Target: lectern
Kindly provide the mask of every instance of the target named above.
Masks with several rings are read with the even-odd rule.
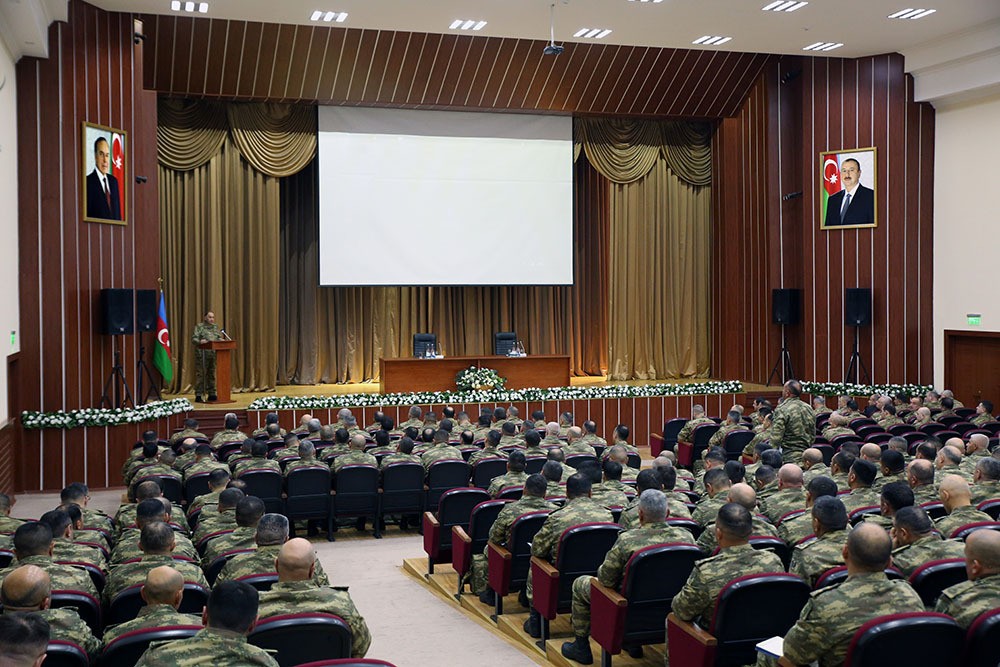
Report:
[[[217,399],[211,403],[232,403],[231,396],[231,352],[237,348],[236,341],[228,340],[226,341],[211,341],[197,346],[199,349],[216,352],[216,393]]]

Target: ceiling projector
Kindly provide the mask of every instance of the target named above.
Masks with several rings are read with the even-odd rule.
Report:
[[[564,46],[558,45],[551,43],[543,49],[543,55],[558,55],[564,53]]]

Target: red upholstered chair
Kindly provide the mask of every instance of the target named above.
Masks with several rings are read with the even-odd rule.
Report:
[[[930,561],[918,567],[909,577],[909,583],[920,596],[926,607],[933,608],[942,591],[950,586],[967,580],[967,574],[965,566],[965,559],[961,558],[943,559]]]
[[[540,473],[542,468],[547,461],[547,457],[541,456],[528,456],[526,459],[526,466],[525,471],[528,475]]]
[[[388,514],[418,514],[424,510],[425,497],[424,482],[425,472],[421,464],[413,462],[399,462],[386,465],[381,472],[381,482],[378,491],[378,499],[376,535],[380,535],[384,524],[384,517]]]
[[[964,645],[965,634],[955,620],[943,614],[928,612],[913,612],[888,615],[876,618],[862,625],[854,635],[849,646],[844,667],[884,667],[888,665],[925,665],[937,667],[959,667]]]
[[[841,447],[849,443],[857,443],[859,447],[864,444],[863,439],[858,437],[857,435],[846,434],[844,435],[836,436],[828,443],[835,451],[839,451]]]
[[[183,500],[184,494],[181,480],[177,478],[167,475],[149,475],[143,476],[140,472],[132,487],[133,489],[144,481],[156,481],[160,486],[162,490],[162,495],[173,503],[179,505]]]
[[[718,596],[715,613],[707,632],[696,624],[678,619],[674,613],[669,614],[667,622],[667,645],[671,664],[689,667],[733,667],[754,663],[756,659],[755,645],[762,640],[777,636],[784,636],[796,621],[809,596],[809,586],[799,577],[785,573],[749,575],[737,578],[725,586]],[[759,613],[766,608],[767,613]]]
[[[968,667],[996,667],[1000,662],[1000,608],[985,612],[977,617],[969,629],[966,636],[963,666]]]
[[[702,526],[692,519],[681,517],[668,517],[666,522],[671,526],[683,528],[691,532],[695,539],[699,538],[704,530]]]
[[[819,443],[812,446],[823,454],[824,464],[829,466],[836,451],[832,445]]]
[[[720,429],[720,424],[710,424],[706,423],[695,427],[691,437],[691,443],[678,441],[675,450],[678,464],[690,468],[695,460],[701,457],[701,453],[707,448],[707,444],[711,437]]]
[[[536,557],[531,557],[531,573],[533,584],[532,605],[541,615],[541,647],[548,635],[548,622],[559,614],[570,611],[573,581],[580,576],[596,574],[606,555],[622,530],[620,526],[612,523],[590,522],[568,528],[560,535],[557,558],[554,564]]]
[[[60,590],[52,590],[50,596],[50,607],[54,609],[59,608],[74,608],[83,621],[92,629],[98,637],[103,631],[102,619],[103,620],[101,602],[91,594],[82,591]]]
[[[913,432],[916,430],[912,425],[908,424],[896,424],[891,426],[887,429],[890,434],[894,436],[903,436],[908,433]]]
[[[849,427],[857,433],[860,428],[872,426],[877,426],[877,423],[872,419],[868,417],[860,417],[852,419],[849,423]]]
[[[754,549],[761,550],[769,550],[775,552],[782,561],[786,570],[788,569],[792,554],[792,549],[780,538],[764,535],[758,536],[750,536],[749,543]]]
[[[548,511],[538,511],[524,514],[516,518],[512,524],[506,548],[492,543],[487,543],[488,579],[490,588],[496,593],[495,616],[503,615],[503,597],[512,592],[522,590],[526,584],[531,556],[530,543],[549,515]]]
[[[428,556],[428,575],[433,574],[435,563],[450,561],[452,549],[452,526],[461,526],[467,529],[473,508],[480,503],[491,499],[485,490],[476,488],[464,487],[447,490],[441,495],[437,513],[425,512],[423,516],[423,537],[424,549]]]
[[[272,655],[281,667],[292,667],[320,660],[336,658],[347,658],[351,657],[352,637],[350,627],[340,616],[322,613],[298,613],[268,617],[259,621],[247,639],[249,644],[272,651]]]
[[[502,458],[485,458],[477,461],[472,470],[472,485],[479,488],[486,489],[488,488],[493,478],[505,474],[507,470],[507,460]]]
[[[216,458],[221,462],[228,462],[228,460],[233,454],[241,451],[242,445],[242,441],[234,441],[230,442],[221,443],[216,451]]]
[[[984,529],[1000,531],[1000,522],[996,521],[984,521],[964,525],[953,531],[950,538],[955,539],[965,540],[971,532]]]
[[[775,525],[779,526],[787,520],[795,518],[805,514],[806,509],[800,509],[791,511],[781,516],[778,520]]]
[[[665,422],[663,427],[662,440],[663,444],[662,449],[675,451],[677,443],[677,437],[680,432],[688,420],[684,418],[675,418]],[[654,458],[660,453],[655,451],[653,454]]]
[[[374,465],[344,465],[334,476],[329,528],[331,541],[337,520],[342,517],[370,517],[377,527],[379,471]]]
[[[892,434],[883,430],[881,431],[871,432],[867,433],[863,436],[866,442],[868,442],[882,445],[888,442],[893,437]]]
[[[849,520],[851,525],[854,526],[863,521],[865,516],[870,515],[881,515],[881,510],[880,506],[867,506],[865,507],[861,507],[854,510],[849,513]]]
[[[0,550],[0,569],[8,567],[14,559],[15,555],[13,551],[7,550]]]
[[[847,579],[848,574],[846,566],[838,566],[825,571],[818,579],[812,590],[815,590],[836,584],[841,583]],[[887,577],[893,580],[901,580],[906,578],[901,571],[894,567],[889,567],[884,570]]]
[[[602,665],[611,666],[611,656],[620,653],[624,644],[629,647],[663,642],[664,624],[674,597],[685,584],[696,562],[702,555],[697,545],[672,543],[646,547],[635,552],[626,565],[620,591],[611,589],[593,580],[591,586],[591,601],[592,637],[602,648]]]
[[[470,468],[465,461],[444,460],[433,463],[427,471],[427,484],[426,509],[430,511],[437,507],[442,494],[451,489],[468,486],[470,477]]]
[[[523,495],[523,486],[512,486],[510,487],[505,487],[501,489],[497,496],[497,499],[508,500],[519,500]]]
[[[216,580],[228,561],[239,554],[254,553],[257,549],[235,549],[221,554],[213,560],[205,570],[205,576],[207,581],[210,586],[214,586]]]
[[[89,667],[90,663],[86,651],[81,647],[73,642],[58,640],[51,640],[48,645],[44,662],[45,666],[66,667]]]
[[[941,502],[932,501],[933,502],[922,503],[920,506],[928,515],[933,521],[947,515],[948,513],[944,506]]]
[[[135,665],[148,647],[150,643],[170,641],[194,636],[203,627],[195,625],[178,625],[136,630],[124,634],[116,638],[105,647],[101,659],[101,663],[108,666],[121,665]]]
[[[141,597],[142,584],[136,584],[125,589],[116,595],[109,605],[107,624],[113,625],[128,621],[137,617],[139,611],[146,603]],[[200,615],[208,601],[209,593],[208,589],[194,582],[185,582],[182,599],[178,612]]]
[[[461,525],[452,526],[452,566],[458,574],[458,588],[455,598],[459,600],[464,589],[464,575],[471,570],[472,556],[477,553],[482,553],[487,543],[492,526],[503,506],[512,501],[503,499],[493,499],[478,503],[471,511],[467,528]]]

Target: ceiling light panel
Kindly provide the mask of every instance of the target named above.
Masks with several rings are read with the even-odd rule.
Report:
[[[726,36],[717,36],[705,35],[693,41],[692,44],[706,46],[716,46],[724,44],[732,39],[732,37]]]
[[[658,4],[664,1],[662,0],[629,0],[629,2],[639,2],[645,4]]]
[[[449,29],[453,30],[472,31],[480,31],[487,25],[487,21],[474,19],[456,19],[449,24]]]
[[[808,5],[810,3],[804,1],[790,0],[776,0],[761,8],[763,11],[782,12],[794,12]]]
[[[914,20],[926,17],[938,11],[934,9],[914,8],[907,8],[889,15],[888,18],[893,19],[905,19]]]
[[[802,48],[807,51],[831,51],[844,46],[844,43],[821,42],[817,42]]]
[[[316,22],[325,22],[329,23],[333,22],[342,23],[348,18],[348,13],[328,10],[316,10],[310,15],[310,20]]]
[[[172,11],[192,13],[207,13],[209,8],[209,2],[194,2],[189,0],[185,1],[179,0],[172,0],[170,6]]]
[[[613,31],[610,29],[585,27],[578,30],[572,35],[576,38],[589,39],[602,39],[608,36]]]

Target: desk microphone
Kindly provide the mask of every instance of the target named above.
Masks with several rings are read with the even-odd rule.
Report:
[[[221,334],[225,337],[225,340],[230,341],[232,340],[228,333],[224,329],[220,329]]]

